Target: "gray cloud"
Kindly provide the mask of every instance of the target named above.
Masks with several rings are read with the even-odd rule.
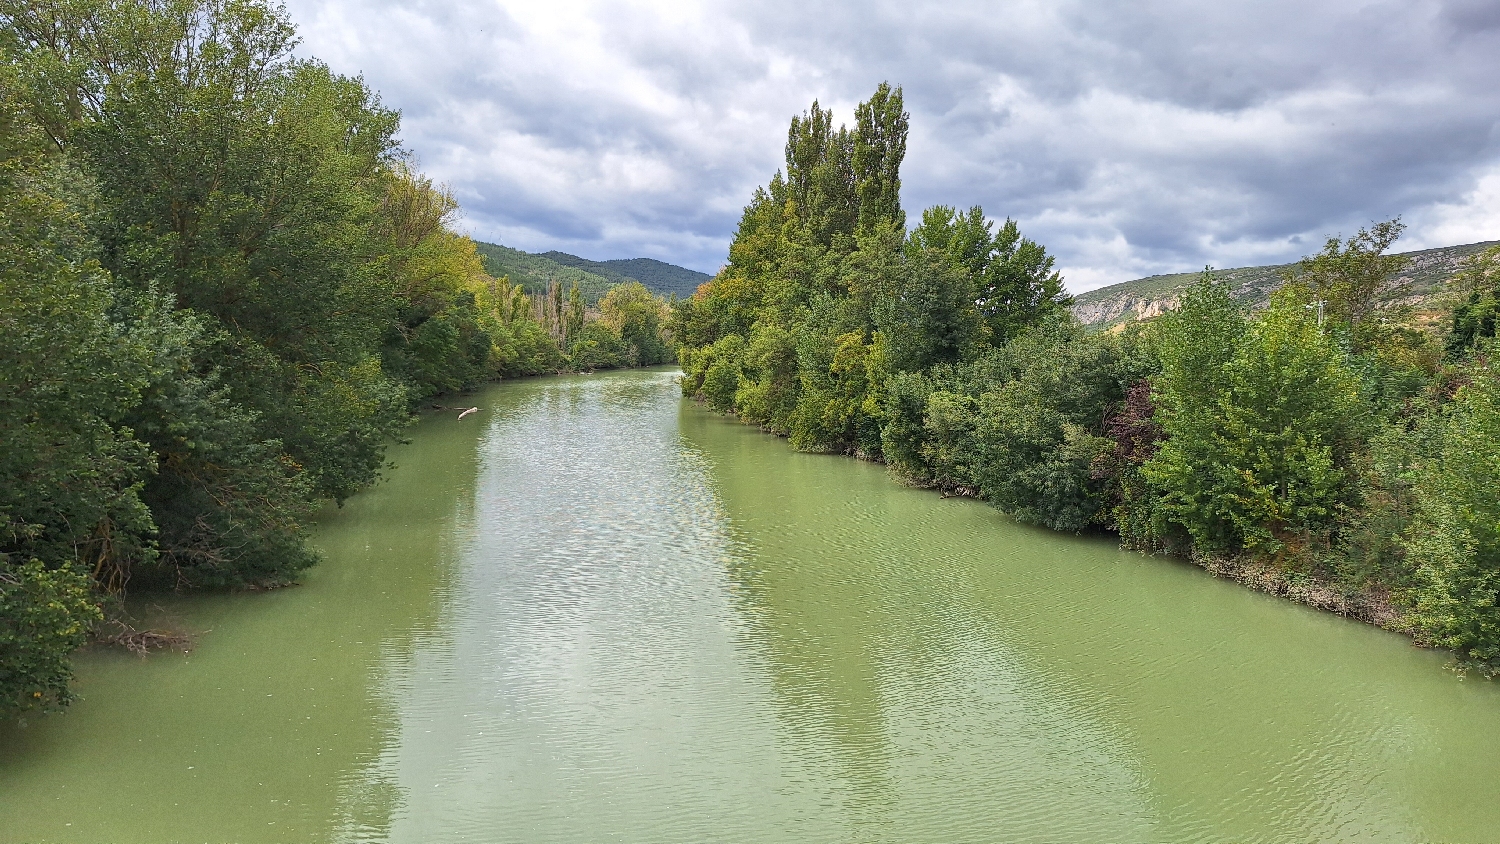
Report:
[[[912,214],[929,204],[981,205],[995,218],[1011,217],[1055,253],[1074,291],[1150,273],[1293,259],[1318,247],[1323,237],[1401,213],[1410,225],[1409,248],[1500,237],[1500,4],[1493,0],[1186,2],[821,2],[776,0],[695,4],[574,0],[464,4],[380,0],[294,0],[288,6],[304,37],[304,50],[346,73],[361,73],[404,118],[404,141],[429,172],[456,188],[474,236],[528,249],[560,248],[595,258],[651,256],[710,271],[719,265],[749,193],[778,167],[787,119],[817,98],[852,123],[852,107],[884,79],[904,86],[913,125],[902,196]]]

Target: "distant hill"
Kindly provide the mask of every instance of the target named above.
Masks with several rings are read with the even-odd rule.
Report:
[[[1087,326],[1106,328],[1137,319],[1149,319],[1175,307],[1183,291],[1198,279],[1200,271],[1147,277],[1100,288],[1075,297],[1073,311],[1080,321]],[[1494,241],[1402,253],[1413,259],[1408,272],[1387,282],[1390,299],[1417,303],[1440,291],[1463,259],[1499,242]],[[1215,271],[1218,277],[1228,281],[1236,298],[1254,307],[1264,305],[1281,282],[1282,272],[1295,265],[1284,264],[1219,270]]]
[[[691,296],[702,283],[710,278],[708,274],[649,258],[617,259],[599,262],[587,260],[570,254],[550,250],[540,256],[560,264],[621,281],[637,280],[653,291],[663,295],[675,293],[680,298]]]
[[[522,285],[528,292],[544,292],[553,280],[559,281],[566,289],[576,282],[584,298],[591,304],[596,303],[612,285],[637,280],[657,295],[686,297],[692,294],[701,283],[709,278],[708,274],[648,258],[622,259],[598,262],[561,252],[530,253],[491,243],[475,241],[484,263],[486,272],[494,276],[508,276],[512,282]]]

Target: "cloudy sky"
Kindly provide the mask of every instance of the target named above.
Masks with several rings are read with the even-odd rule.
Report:
[[[596,259],[649,256],[710,272],[721,266],[742,206],[780,165],[787,121],[816,98],[851,124],[853,107],[885,79],[904,87],[911,129],[902,199],[912,219],[929,204],[982,205],[991,218],[1011,217],[1055,254],[1073,292],[1149,274],[1285,261],[1316,251],[1325,237],[1400,214],[1409,225],[1404,249],[1500,239],[1500,0],[1141,0],[1021,0],[1017,2],[756,0],[694,3],[572,0],[288,0],[307,54],[366,79],[404,118],[403,140],[429,174],[453,186],[465,207],[464,225],[474,237],[534,251],[560,249]]]

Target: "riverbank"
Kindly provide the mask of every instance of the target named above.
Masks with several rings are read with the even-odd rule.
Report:
[[[1238,557],[1193,552],[1185,556],[1133,551],[1122,546],[1122,550],[1181,561],[1252,590],[1315,609],[1361,622],[1408,637],[1417,648],[1431,648],[1420,640],[1420,632],[1389,590],[1374,588],[1352,591],[1312,572],[1286,572],[1270,561],[1246,555]],[[859,450],[816,452],[849,458],[882,466],[897,483],[913,488],[938,493],[940,498],[965,498],[989,504],[976,488],[955,484],[928,483],[900,475],[882,458]],[[736,413],[719,414],[782,440],[789,438],[764,426],[736,419]],[[1489,677],[1497,677],[1497,672],[1478,665],[1479,673]],[[693,400],[706,412],[715,413],[700,397]],[[1471,667],[1459,661],[1455,654],[1454,666],[1466,671]],[[1117,538],[1114,532],[1098,531]]]

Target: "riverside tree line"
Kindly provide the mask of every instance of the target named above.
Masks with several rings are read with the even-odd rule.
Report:
[[[295,33],[283,10],[263,0],[0,0],[0,713],[67,703],[70,653],[91,637],[127,588],[218,588],[285,584],[316,560],[305,542],[307,517],[326,500],[341,501],[377,480],[387,447],[424,401],[501,377],[665,362],[672,344],[662,333],[668,306],[637,283],[618,286],[592,304],[574,290],[528,291],[485,275],[473,242],[454,231],[455,198],[416,171],[397,140],[399,118],[361,81],[292,55]]]
[[[1437,318],[1386,302],[1406,259],[1385,254],[1403,229],[1398,220],[1375,225],[1298,263],[1265,309],[1250,313],[1209,270],[1169,315],[1115,332],[1087,332],[1074,320],[1052,257],[1008,220],[996,227],[980,208],[929,207],[910,230],[898,194],[908,121],[899,90],[883,85],[857,109],[855,127],[839,126],[818,103],[790,122],[783,170],[756,191],[740,222],[725,268],[671,313],[687,395],[789,439],[795,448],[880,459],[911,482],[978,495],[1019,520],[1065,531],[1116,531],[1125,547],[1184,555],[1266,574],[1283,586],[1314,585],[1352,606],[1393,607],[1396,625],[1490,673],[1500,666],[1500,375],[1496,371],[1496,315],[1500,308],[1500,251],[1472,259],[1450,284],[1449,299]]]

